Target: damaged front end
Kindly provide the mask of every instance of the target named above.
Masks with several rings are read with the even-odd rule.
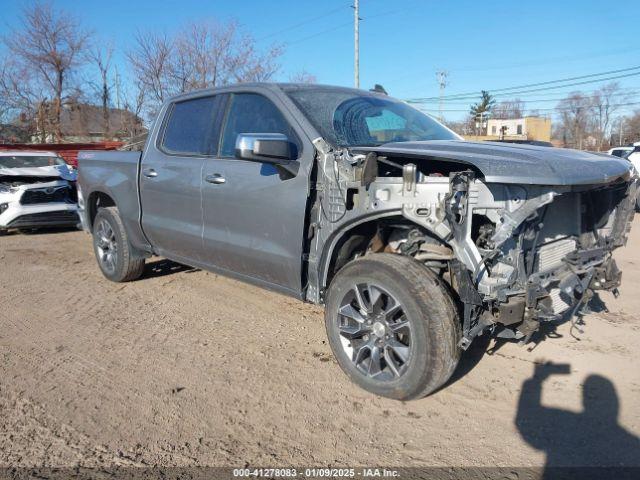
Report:
[[[31,229],[47,227],[74,226],[78,224],[77,204],[76,173],[71,168],[64,166],[52,166],[48,167],[16,168],[0,168],[0,231],[5,231],[11,229]]]
[[[322,301],[322,286],[347,259],[373,252],[390,252],[411,256],[422,262],[452,286],[464,308],[463,333],[459,346],[465,350],[477,335],[490,328],[496,336],[527,342],[542,323],[565,320],[577,314],[597,290],[608,290],[617,295],[621,274],[612,256],[613,250],[625,244],[633,215],[638,188],[637,181],[626,171],[596,183],[581,182],[546,185],[534,183],[487,181],[487,175],[470,160],[462,161],[436,156],[403,155],[390,149],[344,149],[335,151],[320,139],[315,142],[320,158],[315,201],[310,228],[309,272],[318,274],[318,282],[310,281],[307,297],[313,301]],[[350,227],[350,238],[359,237],[350,244],[339,235]]]
[[[636,181],[621,181],[610,184],[591,186],[511,186],[481,183],[464,172],[451,175],[451,193],[447,199],[459,210],[458,202],[466,203],[464,209],[470,218],[468,223],[458,221],[451,208],[445,219],[454,226],[453,242],[462,245],[470,253],[461,258],[463,265],[454,267],[454,280],[474,293],[460,296],[465,306],[462,347],[466,348],[477,334],[490,326],[499,337],[528,341],[542,322],[570,319],[586,304],[596,290],[608,290],[616,294],[622,276],[612,256],[613,250],[625,244],[633,214],[637,188]],[[454,195],[458,182],[466,186],[466,196],[456,201]]]

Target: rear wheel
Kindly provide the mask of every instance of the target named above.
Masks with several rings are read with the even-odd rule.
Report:
[[[143,274],[145,259],[133,257],[126,232],[118,211],[116,207],[106,207],[99,210],[93,223],[93,238],[94,250],[99,267],[106,278],[115,282],[125,282],[137,279]]]
[[[458,363],[460,352],[457,346],[460,336],[460,324],[457,309],[446,285],[422,264],[408,257],[391,254],[373,254],[352,262],[339,271],[334,278],[328,292],[325,313],[325,320],[329,342],[338,362],[347,375],[362,388],[379,395],[400,400],[419,398],[433,392],[448,380]]]

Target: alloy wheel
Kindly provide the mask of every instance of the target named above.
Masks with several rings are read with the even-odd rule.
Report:
[[[116,237],[113,229],[109,223],[105,219],[101,219],[95,229],[96,243],[96,248],[98,255],[98,259],[103,269],[109,273],[115,272],[117,263],[117,254],[118,254]]]
[[[411,357],[411,338],[412,332],[411,323],[404,311],[402,304],[392,295],[379,286],[369,283],[361,283],[353,286],[345,295],[338,308],[337,325],[343,350],[361,374],[379,381],[392,381],[405,373]]]

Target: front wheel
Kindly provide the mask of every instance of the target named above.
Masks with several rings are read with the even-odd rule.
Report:
[[[107,207],[99,209],[93,224],[93,242],[95,255],[99,266],[104,276],[113,282],[123,282],[135,280],[142,275],[145,262],[144,258],[135,258],[132,253],[126,232],[118,211],[116,207]]]
[[[411,258],[392,254],[373,254],[349,263],[337,273],[330,285],[326,301],[325,320],[329,342],[339,364],[350,379],[363,388],[378,395],[401,400],[420,398],[433,392],[448,380],[458,363],[460,352],[457,346],[460,336],[460,323],[457,309],[448,287],[425,266]]]

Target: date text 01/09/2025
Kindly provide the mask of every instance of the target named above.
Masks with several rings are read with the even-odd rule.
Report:
[[[380,478],[378,477],[391,478],[398,477],[399,474],[397,470],[382,468],[362,468],[358,469],[350,468],[307,468],[303,469],[287,468],[244,468],[233,470],[233,477],[240,477],[295,478],[297,477],[318,478],[352,478],[356,477],[371,478]]]

